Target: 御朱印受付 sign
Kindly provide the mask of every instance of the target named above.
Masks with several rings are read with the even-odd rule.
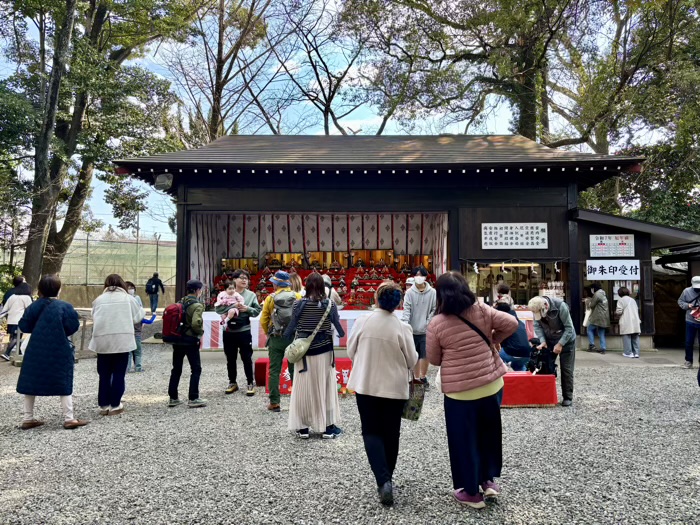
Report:
[[[586,270],[587,280],[591,281],[610,280],[640,280],[641,276],[640,260],[624,259],[615,260],[607,259],[593,259],[586,261]]]

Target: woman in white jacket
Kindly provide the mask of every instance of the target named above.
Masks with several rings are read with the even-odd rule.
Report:
[[[641,330],[641,324],[636,301],[629,296],[630,292],[628,288],[624,287],[619,287],[618,292],[619,300],[617,301],[616,314],[619,318],[619,327],[623,342],[623,356],[630,358],[640,358],[639,338]]]
[[[0,316],[0,318],[7,314],[7,331],[10,338],[6,349],[2,356],[4,360],[9,361],[12,350],[17,343],[17,336],[18,324],[26,309],[32,302],[32,287],[27,283],[23,283],[15,288],[15,292],[7,301]]]
[[[118,274],[110,274],[105,281],[105,290],[93,303],[92,313],[93,323],[93,331],[89,349],[97,353],[97,369],[99,377],[98,400],[101,415],[120,415],[124,409],[121,400],[125,390],[125,376],[130,352],[136,349],[136,342],[134,332],[134,324],[141,322],[145,315],[144,309],[128,294],[124,280]]]
[[[398,455],[402,412],[405,402],[409,397],[409,374],[418,360],[411,326],[402,322],[392,313],[401,301],[401,292],[398,283],[384,282],[378,288],[376,294],[377,307],[373,313],[357,318],[347,345],[348,356],[354,362],[347,387],[356,392],[356,400],[361,421],[363,439],[368,459],[376,480],[380,501],[384,505],[393,505],[393,493],[392,478]]]

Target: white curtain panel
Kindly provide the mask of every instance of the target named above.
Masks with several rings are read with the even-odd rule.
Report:
[[[306,252],[311,252],[318,251],[318,216],[308,214],[303,216],[303,234],[305,241]]]
[[[381,214],[376,216],[379,230],[379,244],[378,249],[393,249],[392,232],[392,214]]]
[[[350,235],[350,249],[363,249],[362,220],[362,215],[348,215],[348,227]]]
[[[348,216],[344,214],[337,215],[333,215],[332,219],[333,223],[333,251],[340,251],[344,252],[348,250]]]
[[[333,247],[333,219],[331,214],[323,214],[318,216],[318,226],[319,242],[318,251],[332,251]]]
[[[193,213],[191,223],[189,278],[199,278],[207,285],[212,282],[222,258],[263,257],[267,252],[342,251],[357,249],[393,249],[396,255],[409,255],[432,254],[434,271],[438,274],[446,272],[448,221],[447,213],[411,214],[304,214],[221,214]]]
[[[289,214],[289,233],[291,252],[304,253],[304,237],[302,229],[302,215],[298,214]]]
[[[365,214],[363,217],[363,249],[378,249],[379,244],[379,234],[378,215],[374,214]]]

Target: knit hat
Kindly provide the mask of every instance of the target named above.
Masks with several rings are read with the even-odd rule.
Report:
[[[270,279],[274,284],[280,287],[287,287],[291,286],[289,273],[280,270],[275,273]]]

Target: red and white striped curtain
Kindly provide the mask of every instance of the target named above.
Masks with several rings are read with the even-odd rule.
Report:
[[[267,252],[282,252],[345,251],[349,249],[393,249],[396,255],[433,255],[433,268],[439,275],[446,270],[447,236],[447,213],[381,214],[223,214],[201,212],[192,214],[190,245],[190,278],[199,278],[205,283],[212,283],[222,258],[262,258]]]

